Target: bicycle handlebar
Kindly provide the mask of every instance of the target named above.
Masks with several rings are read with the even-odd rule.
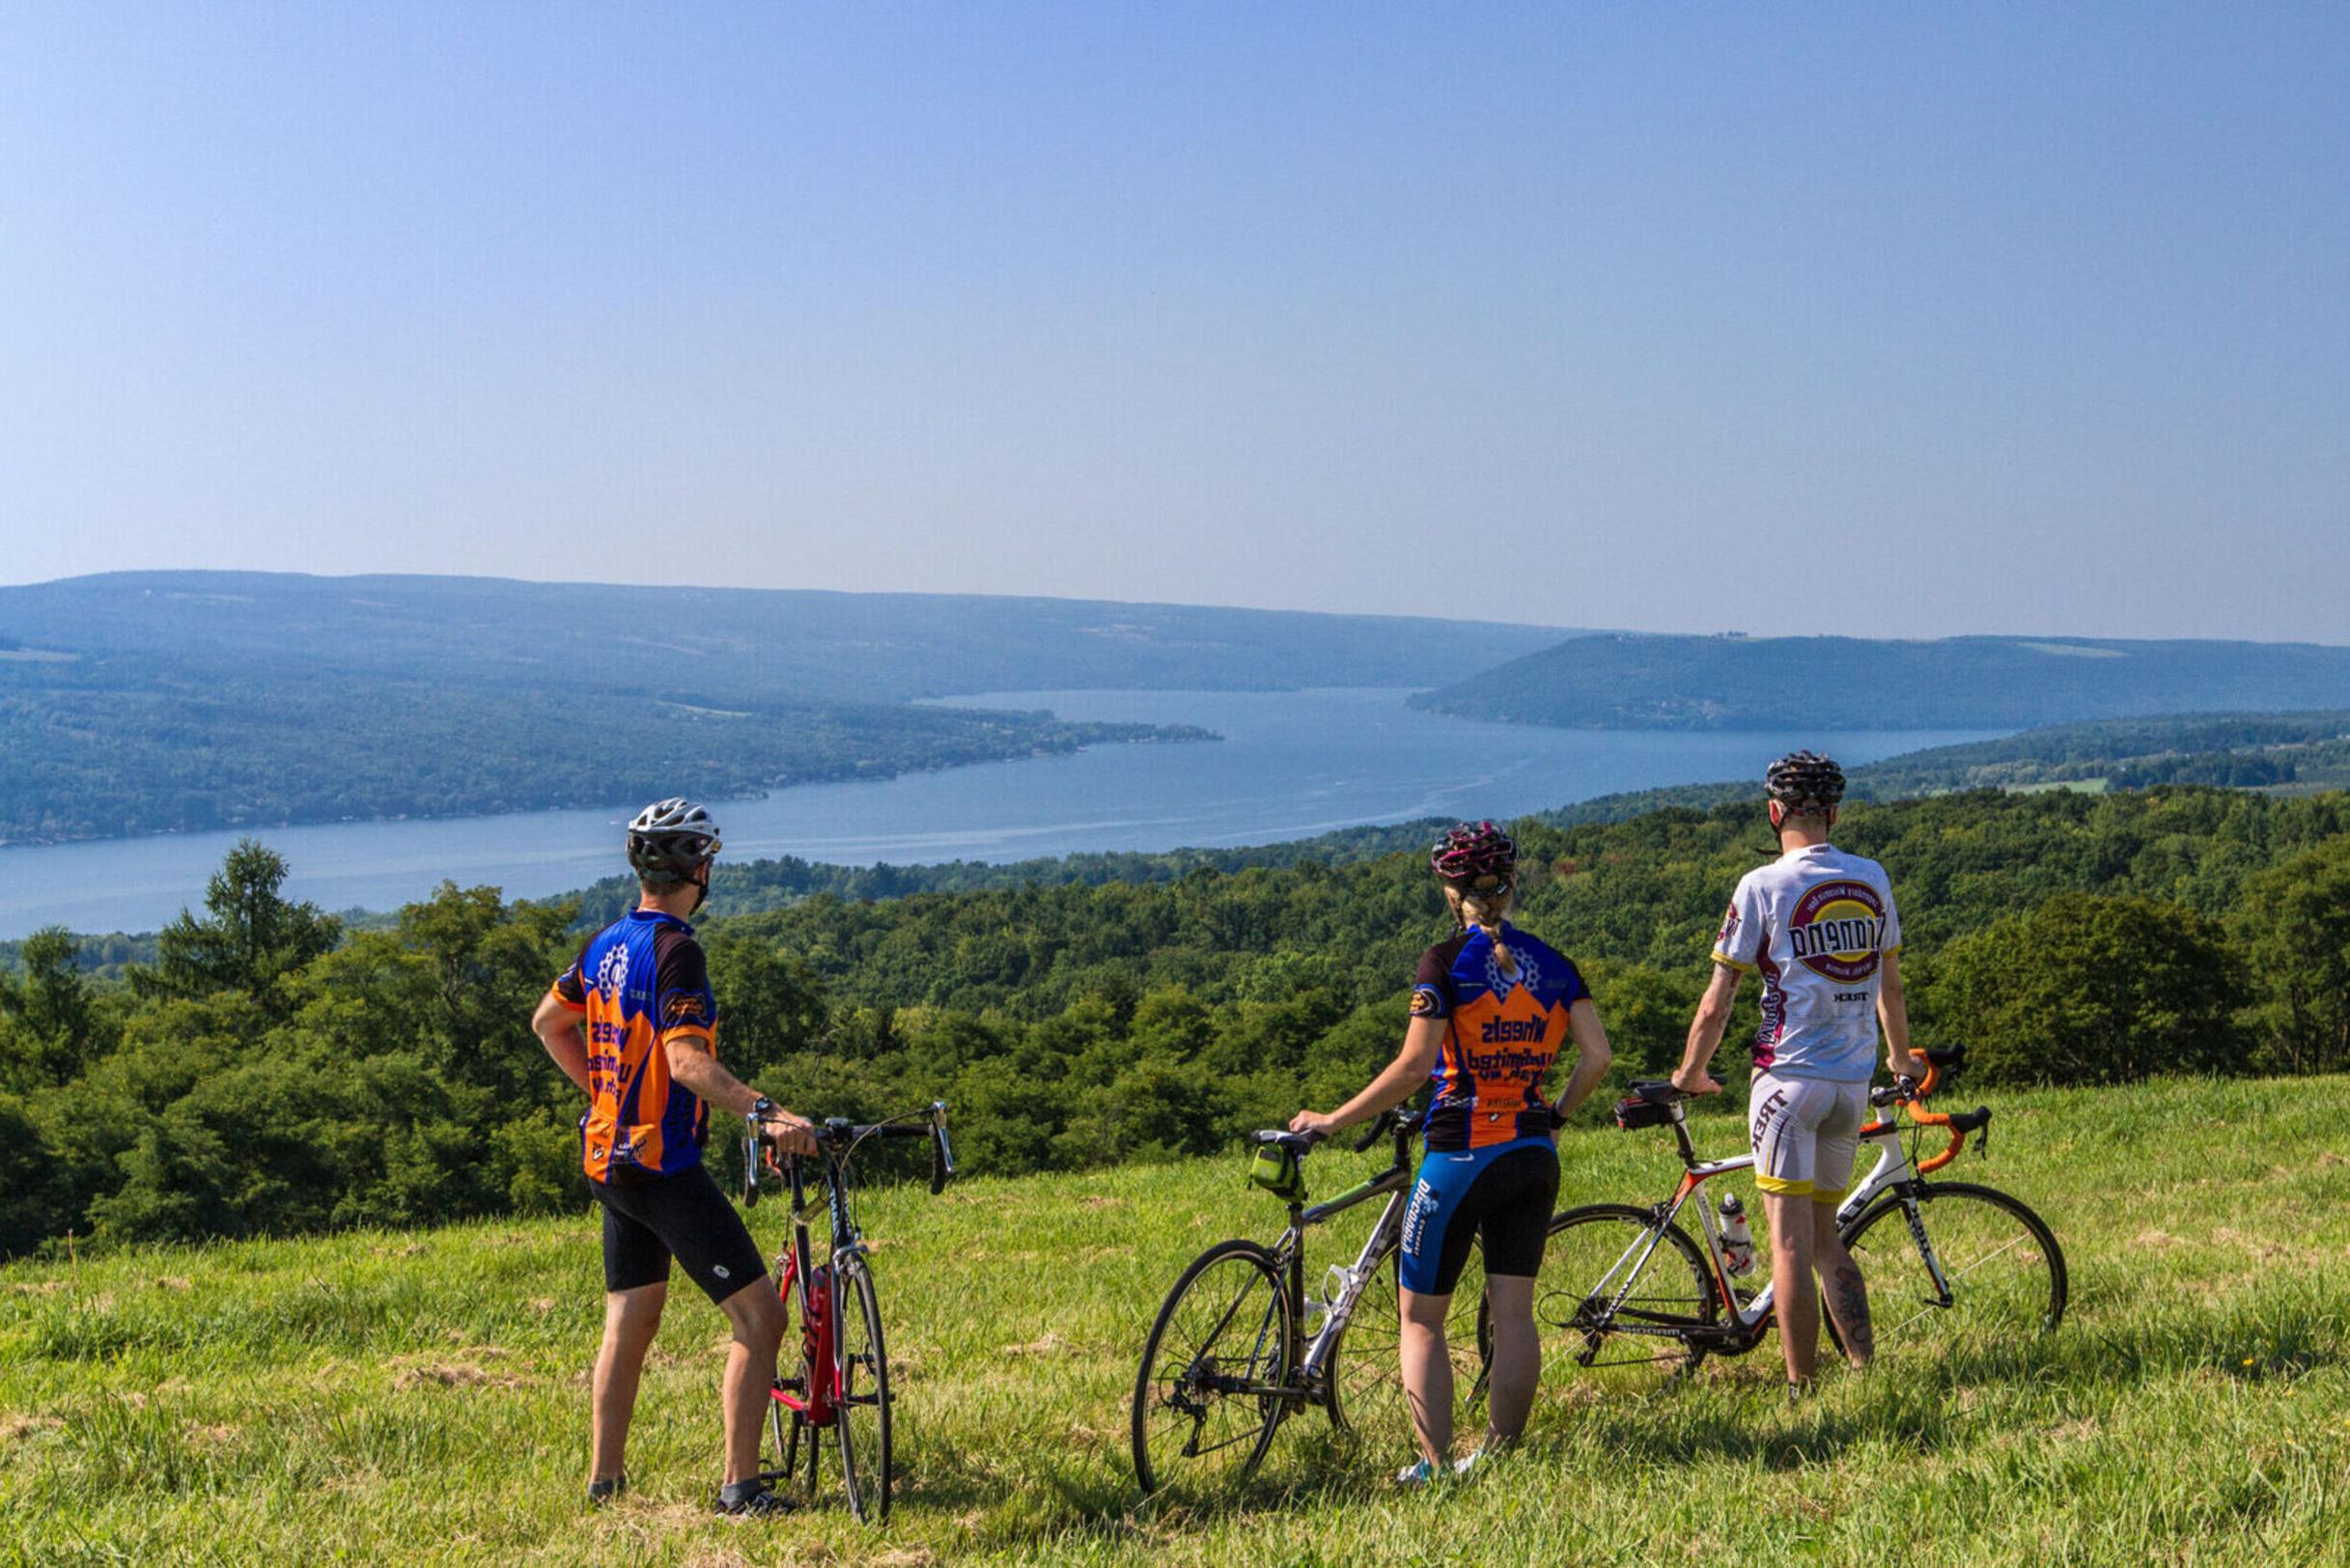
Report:
[[[1988,1106],[1981,1106],[1972,1113],[1944,1113],[1923,1108],[1923,1104],[1939,1086],[1945,1068],[1955,1068],[1964,1062],[1965,1047],[1925,1051],[1926,1073],[1908,1093],[1894,1097],[1914,1124],[1920,1127],[1942,1127],[1949,1130],[1948,1143],[1941,1153],[1917,1162],[1917,1173],[1924,1175],[1943,1168],[1955,1160],[1964,1147],[1969,1134],[1986,1128],[1992,1113]]]
[[[874,1124],[858,1124],[847,1118],[830,1117],[813,1125],[811,1134],[829,1156],[842,1159],[866,1137],[926,1137],[932,1142],[932,1156],[929,1190],[936,1196],[955,1173],[947,1131],[947,1105],[936,1100],[924,1110]],[[758,1200],[763,1136],[760,1119],[756,1113],[745,1113],[743,1202],[748,1207]]]

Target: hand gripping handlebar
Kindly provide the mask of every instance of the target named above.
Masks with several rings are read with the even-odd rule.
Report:
[[[1955,1068],[1963,1062],[1965,1051],[1962,1047],[1925,1051],[1927,1066],[1925,1075],[1908,1094],[1896,1096],[1913,1124],[1922,1127],[1943,1127],[1949,1130],[1948,1143],[1943,1152],[1917,1163],[1916,1169],[1920,1176],[1941,1169],[1952,1162],[1964,1148],[1968,1134],[1986,1128],[1992,1113],[1986,1106],[1972,1112],[1944,1113],[1924,1108],[1924,1102],[1936,1091],[1945,1067]]]

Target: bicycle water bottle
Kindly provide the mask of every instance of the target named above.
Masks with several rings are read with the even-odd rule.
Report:
[[[1723,1267],[1732,1275],[1743,1276],[1751,1273],[1756,1262],[1753,1237],[1741,1201],[1733,1191],[1723,1195],[1720,1205]]]

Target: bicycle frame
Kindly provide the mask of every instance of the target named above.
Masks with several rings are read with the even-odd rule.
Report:
[[[839,1398],[839,1370],[833,1349],[834,1328],[831,1284],[843,1260],[867,1252],[848,1201],[845,1159],[827,1149],[825,1175],[832,1246],[826,1264],[812,1266],[809,1219],[815,1209],[808,1201],[801,1156],[786,1156],[783,1160],[789,1184],[793,1242],[781,1256],[780,1290],[796,1295],[801,1321],[805,1366],[815,1369],[815,1386],[796,1392],[779,1385],[770,1390],[774,1401],[805,1416],[812,1427],[827,1428],[834,1423]]]
[[[1755,1165],[1752,1154],[1717,1162],[1699,1161],[1681,1106],[1670,1107],[1671,1121],[1686,1171],[1672,1198],[1656,1208],[1651,1225],[1625,1250],[1599,1284],[1601,1291],[1622,1276],[1608,1308],[1610,1315],[1619,1310],[1673,1222],[1693,1199],[1699,1221],[1697,1229],[1728,1321],[1717,1329],[1721,1349],[1734,1354],[1754,1348],[1769,1328],[1774,1308],[1774,1287],[1770,1282],[1743,1302],[1723,1260],[1718,1213],[1702,1190],[1706,1181]],[[1949,1284],[1919,1218],[1916,1190],[1923,1185],[1902,1141],[1900,1125],[1886,1117],[1862,1127],[1860,1141],[1882,1143],[1874,1168],[1836,1207],[1838,1226],[1849,1224],[1888,1190],[1902,1199],[1908,1224],[1944,1306],[1950,1303]]]
[[[1288,1203],[1288,1225],[1272,1249],[1292,1309],[1282,1363],[1294,1370],[1279,1386],[1236,1385],[1233,1391],[1281,1399],[1292,1412],[1307,1404],[1329,1404],[1328,1363],[1365,1288],[1399,1237],[1413,1171],[1408,1155],[1417,1120],[1398,1121],[1393,1128],[1394,1157],[1391,1166],[1322,1204]],[[1301,1321],[1306,1301],[1303,1274],[1304,1232],[1382,1195],[1388,1199],[1352,1266],[1338,1271],[1341,1282],[1336,1298],[1325,1302],[1324,1319],[1309,1338],[1303,1334]]]

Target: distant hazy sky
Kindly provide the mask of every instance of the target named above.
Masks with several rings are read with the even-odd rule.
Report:
[[[2350,637],[2350,7],[2259,5],[1264,5],[135,4],[0,3],[0,577],[18,582],[117,568],[224,567],[1096,596],[1709,630]]]

